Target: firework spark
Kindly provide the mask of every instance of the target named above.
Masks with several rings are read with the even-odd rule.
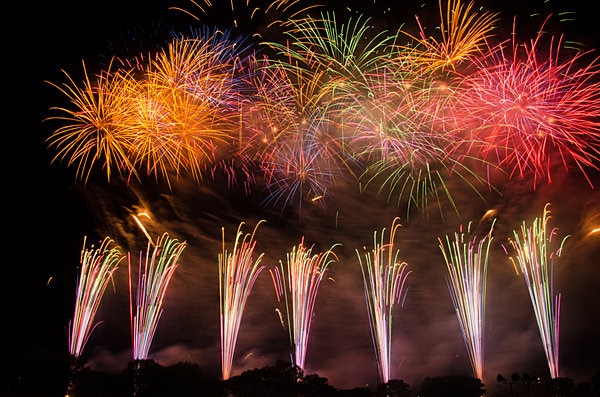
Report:
[[[414,47],[404,47],[410,51],[402,53],[409,55],[414,66],[418,70],[427,74],[439,71],[443,73],[449,70],[455,70],[460,63],[478,57],[486,47],[486,41],[494,29],[494,25],[497,21],[497,14],[486,12],[479,14],[473,11],[474,2],[464,5],[461,0],[448,0],[445,11],[441,0],[439,4],[440,22],[439,31],[442,37],[441,42],[432,37],[427,37],[418,17],[417,21],[420,31],[420,37],[416,37],[409,33],[401,31],[415,41]]]
[[[114,241],[106,236],[97,249],[93,246],[86,248],[86,237],[84,239],[80,262],[81,267],[77,283],[74,316],[69,322],[68,329],[68,345],[70,357],[69,377],[67,387],[67,395],[74,395],[77,386],[75,380],[79,371],[83,370],[82,352],[87,343],[92,332],[101,322],[95,322],[96,314],[107,286],[117,268],[124,257],[121,253],[120,247],[113,245]]]
[[[163,309],[163,302],[171,279],[177,267],[180,256],[188,244],[175,239],[164,233],[157,241],[153,249],[149,240],[145,255],[140,251],[138,266],[135,306],[133,302],[133,291],[132,280],[134,276],[130,256],[129,259],[129,275],[130,313],[133,361],[147,360],[150,349]]]
[[[256,279],[264,268],[261,264],[264,254],[263,252],[254,258],[256,243],[254,236],[259,225],[265,221],[259,221],[251,234],[244,234],[241,230],[243,222],[239,225],[234,244],[233,251],[229,252],[225,247],[224,229],[222,229],[223,248],[219,258],[220,313],[222,379],[226,380],[230,378],[236,343],[245,306]]]
[[[484,361],[484,336],[486,291],[488,260],[490,245],[493,239],[492,235],[495,218],[489,231],[484,237],[479,239],[471,229],[473,223],[469,223],[465,234],[461,225],[460,230],[454,234],[454,241],[447,235],[444,243],[441,238],[438,238],[440,248],[443,254],[448,271],[447,283],[461,328],[475,377],[483,381]]]
[[[552,181],[552,168],[561,164],[567,172],[576,169],[582,173],[592,185],[587,173],[588,168],[597,169],[600,158],[600,82],[600,62],[589,52],[576,51],[565,57],[562,53],[562,38],[547,37],[540,28],[540,33],[529,43],[518,43],[515,35],[508,50],[503,43],[489,50],[490,54],[477,62],[477,71],[465,77],[459,92],[460,100],[455,101],[454,117],[461,123],[459,130],[469,130],[476,144],[471,148],[476,150],[475,156],[488,159],[507,171],[511,177],[532,175],[534,190],[541,179]]]
[[[261,40],[279,36],[295,20],[306,17],[314,9],[318,9],[321,5],[315,4],[305,6],[301,0],[276,0],[265,3],[263,2],[247,0],[214,1],[208,0],[189,0],[194,5],[194,10],[176,6],[169,8],[188,15],[198,22],[210,21],[228,29],[233,28],[245,35],[250,35]]]
[[[69,335],[68,342],[70,354],[76,357],[80,356],[93,330],[98,324],[93,322],[107,286],[123,257],[119,247],[113,245],[114,241],[107,236],[96,249],[93,244],[90,248],[85,248],[86,240],[84,237],[84,248],[81,255],[80,262],[81,267],[77,284],[74,317],[69,323]]]
[[[255,125],[248,124],[245,130],[253,133],[242,152],[254,153],[253,157],[262,171],[268,195],[262,203],[263,207],[285,207],[291,203],[298,203],[300,208],[306,199],[312,200],[316,197],[329,197],[328,188],[334,185],[336,178],[342,174],[343,162],[340,152],[339,140],[335,137],[335,127],[331,120],[329,104],[324,93],[325,75],[323,70],[317,72],[297,65],[295,67],[281,62],[263,62],[259,68],[260,73],[254,81],[256,88],[255,112],[250,121],[258,121]],[[326,200],[319,200],[319,204],[323,204]]]
[[[364,290],[374,349],[377,363],[382,383],[387,383],[391,378],[392,326],[392,316],[395,305],[403,302],[406,294],[405,284],[411,271],[407,270],[407,262],[399,262],[399,250],[394,248],[396,231],[400,227],[399,218],[395,218],[392,223],[388,244],[384,243],[385,233],[385,228],[381,231],[380,242],[377,241],[377,232],[374,232],[374,245],[372,251],[364,252],[365,261],[362,260],[360,250],[356,250],[364,281]]]
[[[557,227],[549,229],[550,217],[549,203],[545,205],[542,218],[535,218],[532,224],[528,227],[523,221],[520,231],[513,230],[514,239],[509,239],[509,246],[512,247],[514,253],[509,258],[517,273],[522,273],[526,283],[537,322],[551,377],[556,378],[560,377],[559,366],[559,351],[560,309],[561,293],[554,295],[554,259],[561,256],[564,243],[568,236],[557,242]],[[505,246],[505,253],[509,253]]]
[[[46,140],[48,148],[58,150],[51,161],[66,161],[68,165],[76,167],[76,177],[86,184],[93,169],[98,168],[103,169],[109,182],[113,173],[117,172],[126,176],[137,175],[134,166],[129,157],[132,141],[125,126],[124,110],[127,106],[127,94],[130,81],[128,72],[120,71],[111,74],[110,69],[95,76],[89,74],[83,62],[84,83],[81,88],[68,73],[63,71],[69,82],[61,85],[49,83],[63,94],[74,108],[52,107],[59,115],[47,117],[45,121],[55,120],[64,124],[55,130]]]
[[[269,271],[272,277],[278,302],[284,299],[290,343],[294,352],[294,365],[304,370],[306,359],[309,337],[317,294],[322,280],[329,265],[338,259],[333,250],[339,244],[334,244],[329,250],[313,254],[314,245],[309,247],[304,245],[304,237],[287,255],[287,261],[285,265],[281,259],[278,266]]]

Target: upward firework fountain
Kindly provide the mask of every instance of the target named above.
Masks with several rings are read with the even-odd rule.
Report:
[[[89,339],[91,333],[99,323],[94,323],[98,308],[107,286],[123,257],[119,247],[113,245],[113,240],[106,237],[96,249],[93,245],[89,248],[85,248],[86,242],[85,238],[80,261],[81,267],[77,284],[74,317],[69,323],[68,345],[70,356],[69,379],[67,389],[67,396],[75,396],[77,392],[75,379],[82,368],[83,364],[81,357],[82,352]]]
[[[230,377],[237,338],[245,305],[257,277],[264,268],[260,263],[264,255],[263,252],[253,259],[256,246],[254,235],[261,222],[256,225],[253,234],[244,234],[241,230],[243,223],[239,225],[234,244],[233,251],[229,252],[225,247],[225,238],[223,229],[223,247],[222,252],[219,256],[220,308],[221,346],[222,379],[226,381]]]
[[[521,272],[526,282],[546,356],[551,377],[559,378],[559,323],[561,294],[554,294],[554,259],[561,255],[564,243],[568,236],[557,242],[557,228],[548,229],[550,218],[549,204],[545,205],[542,217],[534,220],[531,226],[527,226],[524,221],[521,226],[520,233],[515,229],[514,233],[514,240],[509,238],[509,245],[513,248],[514,252],[510,259],[514,266],[517,273]],[[558,247],[552,251],[553,246]]]
[[[288,253],[286,265],[280,260],[279,267],[275,267],[271,273],[273,280],[278,301],[284,298],[288,330],[291,344],[294,350],[294,360],[293,364],[301,369],[304,369],[311,323],[318,290],[327,268],[337,258],[333,251],[335,244],[327,251],[312,254],[314,246],[308,247],[304,245],[304,239]]]
[[[131,267],[131,258],[129,261],[130,318],[131,322],[132,352],[133,354],[134,396],[138,395],[140,374],[143,364],[148,358],[149,351],[162,313],[163,301],[170,281],[178,264],[179,258],[187,244],[171,237],[165,232],[155,244],[149,240],[145,257],[141,251],[138,266],[136,297],[136,302],[133,306],[133,290],[132,283],[133,273]]]
[[[459,232],[455,233],[453,242],[446,235],[445,246],[442,239],[438,239],[440,248],[444,256],[448,271],[447,283],[461,328],[472,366],[474,376],[483,381],[484,357],[484,335],[486,290],[488,259],[490,245],[492,240],[492,232],[495,219],[488,233],[478,241],[478,237],[472,233],[470,222],[466,233],[460,228]]]
[[[391,359],[392,332],[392,315],[395,304],[403,302],[404,286],[411,271],[407,271],[407,262],[399,262],[399,250],[394,250],[394,242],[397,229],[401,226],[398,222],[400,218],[394,218],[390,234],[389,243],[384,243],[385,233],[385,228],[381,231],[380,242],[377,241],[377,232],[374,233],[374,245],[372,251],[364,253],[365,262],[362,261],[360,251],[356,250],[363,275],[364,290],[376,358],[382,383],[387,383],[391,377],[390,371]]]

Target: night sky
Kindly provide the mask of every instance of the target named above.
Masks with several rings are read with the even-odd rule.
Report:
[[[485,383],[492,390],[497,374],[528,373],[548,377],[548,369],[525,282],[514,270],[501,246],[522,223],[542,215],[545,203],[551,203],[552,223],[562,236],[570,235],[555,269],[555,292],[562,293],[560,340],[561,375],[585,382],[599,370],[600,339],[600,233],[587,234],[600,224],[599,170],[588,170],[594,189],[577,170],[567,173],[557,168],[551,184],[541,183],[534,191],[530,178],[502,180],[496,192],[485,192],[486,203],[474,197],[472,192],[455,190],[460,217],[448,210],[442,220],[434,208],[430,216],[416,212],[407,217],[405,209],[387,203],[372,188],[361,194],[352,178],[338,178],[332,200],[324,208],[307,205],[281,213],[258,208],[260,195],[245,197],[241,188],[182,179],[169,188],[152,180],[127,184],[116,178],[109,183],[99,172],[84,186],[66,164],[53,163],[43,140],[53,131],[43,120],[63,98],[45,81],[63,82],[62,69],[75,76],[81,71],[81,60],[100,69],[115,52],[149,51],[160,47],[171,28],[199,23],[168,9],[172,2],[107,1],[93,6],[63,1],[24,5],[6,17],[28,20],[24,31],[10,32],[8,85],[16,94],[9,96],[7,134],[14,143],[5,147],[8,179],[5,186],[9,224],[5,241],[9,253],[3,285],[5,314],[3,348],[17,355],[27,352],[63,352],[67,351],[66,325],[72,316],[77,268],[84,237],[95,244],[108,235],[135,253],[145,248],[144,237],[130,219],[144,209],[153,216],[152,232],[167,231],[188,244],[166,295],[164,310],[149,356],[165,366],[184,361],[196,362],[208,373],[220,376],[218,261],[222,227],[231,242],[241,221],[247,233],[263,218],[255,237],[267,267],[275,266],[302,237],[322,250],[337,244],[338,261],[330,266],[318,293],[310,336],[305,372],[325,376],[334,387],[345,388],[375,384],[377,373],[356,249],[373,244],[373,233],[389,227],[395,216],[402,218],[396,241],[401,255],[412,271],[404,306],[394,313],[391,376],[416,386],[427,376],[471,373],[468,356],[446,283],[446,268],[437,240],[470,221],[479,222],[490,208],[498,215],[489,262],[485,333]],[[261,272],[248,300],[238,338],[233,374],[289,359],[288,336],[274,310],[277,304],[269,272]],[[126,266],[125,261],[107,290],[96,319],[104,322],[92,333],[84,353],[93,369],[119,373],[131,358]],[[486,10],[501,11],[500,35],[510,31],[513,15],[520,16],[524,32],[540,25],[529,16],[533,9],[543,13],[573,10],[574,20],[557,24],[569,38],[596,49],[598,37],[591,25],[592,2],[533,2],[529,10],[493,5],[507,2],[480,3]],[[380,17],[387,7],[380,1],[370,9],[384,27],[401,20],[411,26],[421,4],[392,8],[393,19]],[[427,4],[423,9],[436,10],[435,4]]]

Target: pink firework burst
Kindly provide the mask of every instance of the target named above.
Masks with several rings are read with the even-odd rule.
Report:
[[[506,169],[511,177],[533,175],[534,190],[541,179],[546,179],[551,184],[551,170],[557,165],[562,165],[566,171],[578,169],[592,185],[585,170],[589,168],[597,169],[600,158],[600,69],[599,58],[587,50],[563,55],[563,37],[544,36],[541,29],[537,36],[528,43],[518,43],[514,38],[511,46],[507,48],[506,43],[490,48],[490,55],[478,61],[479,70],[465,78],[460,90],[460,100],[456,101],[455,115],[460,131],[469,131],[469,146],[479,156]]]

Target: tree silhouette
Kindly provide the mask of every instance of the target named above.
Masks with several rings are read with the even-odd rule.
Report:
[[[379,384],[377,387],[376,394],[377,397],[407,397],[411,396],[410,386],[402,380],[394,379],[390,379],[388,382]]]
[[[442,376],[440,377],[428,377],[423,381],[419,395],[423,397],[454,397],[458,396],[463,397],[480,397],[485,394],[484,384],[478,379],[471,376]]]

